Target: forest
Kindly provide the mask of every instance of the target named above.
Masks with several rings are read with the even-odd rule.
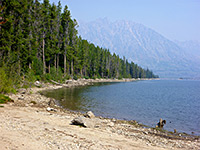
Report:
[[[62,82],[67,79],[90,78],[119,78],[117,79],[126,78],[157,78],[158,76],[154,75],[152,71],[148,69],[144,69],[133,62],[129,62],[125,57],[121,58],[114,53],[112,55],[108,49],[99,47],[78,36],[78,23],[74,18],[73,20],[67,4],[62,11],[61,3],[55,4],[50,4],[49,0],[45,0],[41,2],[37,0],[1,0],[0,3],[0,37],[0,92],[9,92],[9,86],[18,85],[25,81],[33,81],[40,80],[47,81],[51,79],[57,81]]]

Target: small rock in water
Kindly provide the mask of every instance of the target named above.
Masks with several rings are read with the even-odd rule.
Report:
[[[156,127],[163,128],[164,124],[166,124],[166,120],[162,120],[162,118],[160,118],[160,120],[156,126]]]
[[[95,118],[95,116],[92,111],[88,111],[84,116],[88,118]]]
[[[174,129],[174,133],[177,133],[177,131],[178,130]]]

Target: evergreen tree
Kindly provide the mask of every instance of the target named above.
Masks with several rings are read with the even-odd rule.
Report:
[[[77,21],[72,19],[67,6],[64,7],[63,13],[61,13],[61,3],[59,2],[57,6],[49,3],[49,0],[44,0],[42,4],[37,0],[2,0],[0,3],[1,12],[0,21],[0,67],[3,67],[9,78],[14,76],[20,80],[20,76],[24,76],[30,72],[33,72],[35,76],[48,77],[54,73],[59,74],[59,72],[63,73],[65,77],[71,76],[72,77],[77,76],[94,78],[98,77],[105,78],[125,78],[129,77],[134,78],[153,78],[158,77],[153,74],[153,72],[148,69],[144,69],[133,62],[129,63],[125,57],[121,58],[115,54],[111,54],[109,50],[105,48],[101,48],[79,37],[77,29],[78,25]],[[53,65],[56,70],[51,73]]]
[[[63,30],[61,34],[62,34],[62,48],[64,59],[64,73],[66,76],[67,70],[66,72],[67,68],[67,50],[71,49],[70,48],[69,43],[69,25],[71,20],[70,15],[70,11],[69,11],[67,6],[65,6],[64,11],[61,18],[61,22],[62,28]]]

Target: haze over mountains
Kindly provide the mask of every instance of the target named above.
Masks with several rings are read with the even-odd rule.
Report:
[[[107,48],[113,53],[115,53],[121,56],[125,56],[128,60],[132,61],[145,68],[149,67],[148,68],[161,77],[200,77],[200,43],[196,42],[175,42],[171,41],[155,31],[141,24],[136,23],[128,21],[118,21],[112,22],[107,19],[99,19],[92,22],[84,23],[86,22],[79,22],[79,26],[78,30],[81,37],[88,40],[93,43],[102,47]]]

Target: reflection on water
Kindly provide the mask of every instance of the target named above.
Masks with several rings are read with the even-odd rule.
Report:
[[[188,133],[195,132],[195,134],[200,135],[200,93],[200,81],[174,80],[153,80],[151,81],[140,81],[136,82],[116,83],[107,83],[97,84],[94,86],[90,86],[71,88],[66,88],[55,90],[47,91],[43,93],[48,97],[52,97],[59,101],[59,104],[63,107],[70,110],[84,112],[90,110],[94,112],[98,116],[130,120],[136,120],[144,124],[154,127],[161,117],[167,121],[166,127],[165,125],[164,129],[172,131],[175,129],[180,132],[184,132]]]
[[[62,106],[62,107],[70,110],[75,111],[85,112],[91,110],[90,108],[92,107],[96,107],[95,105],[95,101],[94,103],[92,102],[93,98],[88,97],[85,93],[90,92],[90,90],[92,87],[96,87],[104,85],[109,85],[112,83],[96,83],[92,86],[75,87],[69,88],[62,88],[60,89],[43,91],[42,94],[48,97],[49,97],[53,98],[57,100],[60,106]],[[97,102],[96,105],[98,105]],[[114,84],[113,82],[112,84]]]

